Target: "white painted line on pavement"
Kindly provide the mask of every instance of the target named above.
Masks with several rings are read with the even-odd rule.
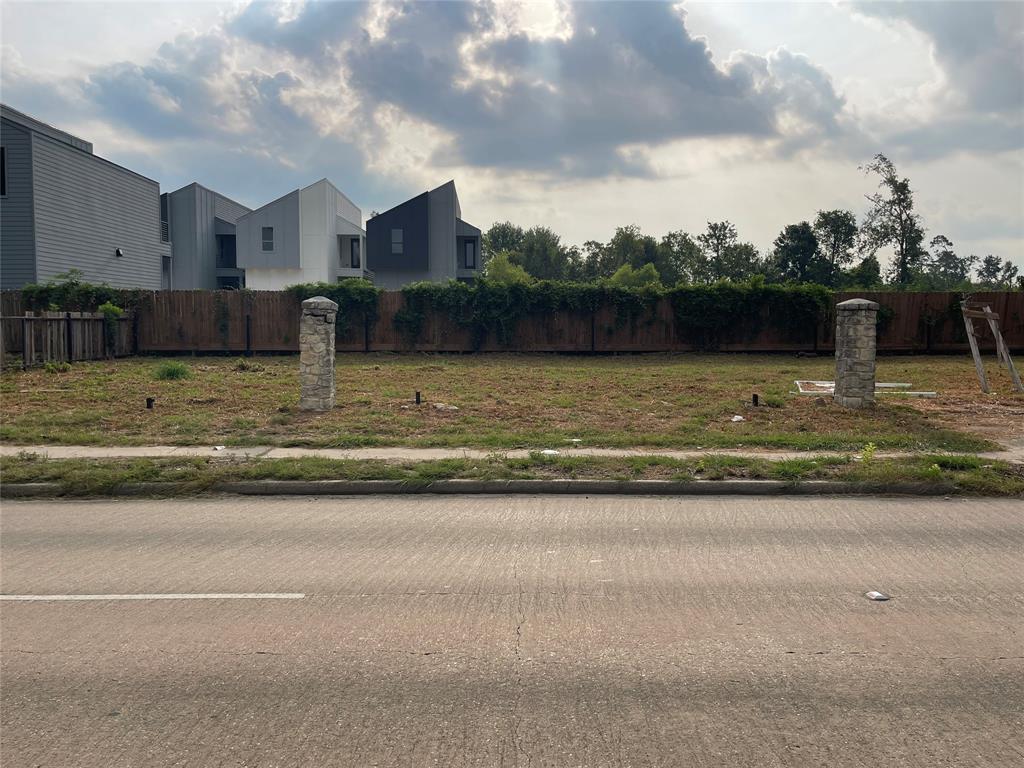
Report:
[[[297,593],[169,593],[167,594],[122,594],[42,595],[0,595],[0,601],[23,601],[36,602],[59,601],[106,601],[129,600],[200,600],[223,599],[303,599],[305,594]]]

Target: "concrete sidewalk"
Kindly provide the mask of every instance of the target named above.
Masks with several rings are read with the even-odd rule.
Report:
[[[51,459],[78,459],[197,457],[268,459],[315,457],[343,460],[423,461],[450,459],[484,459],[491,456],[505,456],[511,458],[524,458],[545,448],[504,450],[486,450],[466,448],[420,448],[398,447],[350,448],[311,448],[262,446],[240,447],[190,446],[70,446],[56,445],[24,446],[1,444],[0,456],[13,456],[23,452],[36,454]],[[624,457],[659,456],[677,459],[697,459],[712,455],[758,458],[773,461],[850,454],[854,451],[770,451],[729,449],[654,450],[578,447],[558,447],[558,456]],[[1024,464],[1024,446],[1013,445],[1002,451],[976,454],[984,458]],[[908,457],[932,452],[879,452],[874,455],[880,458]]]

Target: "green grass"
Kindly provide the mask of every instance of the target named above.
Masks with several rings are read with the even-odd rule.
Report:
[[[871,441],[881,450],[974,452],[994,448],[993,438],[1024,437],[1024,396],[997,389],[1008,381],[993,363],[990,376],[998,391],[990,397],[979,393],[970,360],[960,357],[879,357],[879,380],[913,381],[915,388],[939,390],[938,400],[882,399],[876,408],[856,412],[838,407],[825,400],[790,395],[794,378],[831,379],[834,363],[830,358],[797,359],[778,355],[650,355],[599,357],[543,355],[339,355],[337,359],[338,407],[326,414],[299,412],[298,362],[294,355],[245,359],[202,357],[158,361],[148,358],[76,363],[70,371],[51,376],[41,369],[4,371],[0,378],[0,440],[9,443],[105,444],[109,445],[202,444],[340,447],[377,446],[511,448],[563,448],[576,438],[582,446],[630,448],[750,448],[857,451]],[[459,411],[440,411],[431,406],[438,402],[458,405]],[[164,371],[188,371],[189,378],[167,378]],[[754,392],[767,407],[748,407]],[[416,390],[423,392],[424,405],[412,402]],[[157,399],[154,410],[144,408],[147,396]]]
[[[807,480],[841,480],[869,484],[920,482],[943,485],[953,493],[1024,497],[1024,468],[998,461],[986,461],[970,456],[927,455],[898,459],[874,459],[866,462],[847,455],[780,461],[710,454],[700,459],[678,459],[662,456],[614,458],[581,456],[553,456],[536,453],[524,458],[510,458],[497,454],[484,459],[449,459],[430,461],[335,460],[317,457],[294,459],[236,459],[190,458],[94,460],[47,460],[27,452],[16,456],[0,458],[0,477],[3,483],[59,482],[62,495],[80,496],[101,495],[127,483],[168,482],[180,484],[175,493],[197,493],[211,489],[217,482],[243,480],[395,480],[418,484],[447,479],[505,480],[554,478],[632,480],[636,479],[681,480],[765,479],[792,482]]]
[[[173,360],[169,360],[161,363],[156,366],[153,373],[155,379],[163,381],[171,381],[191,378],[191,372],[187,365],[181,362]]]

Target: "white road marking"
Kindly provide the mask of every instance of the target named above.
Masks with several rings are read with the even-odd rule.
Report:
[[[165,594],[86,594],[74,595],[66,594],[44,595],[0,595],[0,601],[22,601],[37,602],[60,601],[112,601],[135,600],[200,600],[223,599],[303,599],[306,594],[298,593],[167,593]]]

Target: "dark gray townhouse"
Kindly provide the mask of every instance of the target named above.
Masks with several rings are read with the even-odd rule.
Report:
[[[453,180],[368,219],[366,227],[367,266],[373,274],[373,283],[388,290],[396,290],[411,282],[422,281],[474,280],[481,274],[480,255],[481,230],[461,219],[462,211]]]
[[[31,282],[44,282],[75,268],[81,272],[84,280],[119,287],[161,288],[163,271],[170,259],[170,244],[161,239],[159,183],[95,155],[91,143],[39,121],[5,105],[0,107],[0,288],[17,288]]]

